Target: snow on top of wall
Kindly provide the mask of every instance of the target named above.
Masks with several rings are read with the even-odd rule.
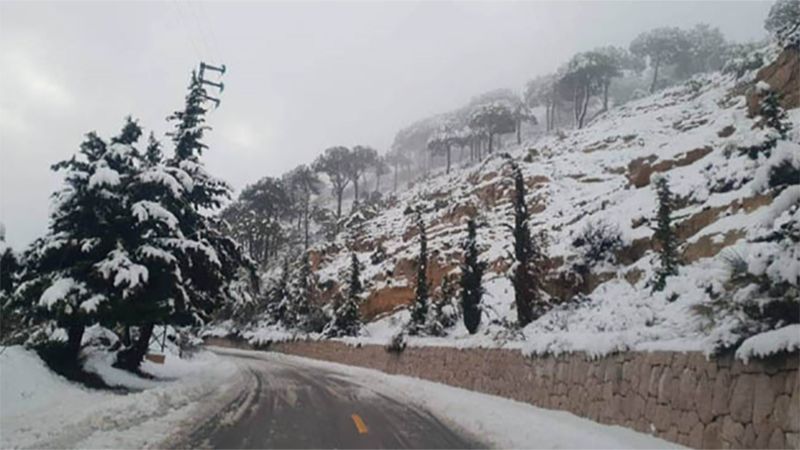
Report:
[[[752,358],[761,358],[773,355],[780,352],[791,352],[800,350],[800,324],[794,324],[778,329],[765,332],[749,338],[743,342],[736,352],[736,357],[746,362]]]

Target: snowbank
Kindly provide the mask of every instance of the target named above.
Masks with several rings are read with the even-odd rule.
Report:
[[[236,371],[234,366],[210,353],[203,353],[190,360],[174,359],[163,366],[145,363],[143,369],[155,375],[155,380],[145,380],[111,371],[107,354],[95,353],[88,355],[88,366],[98,369],[102,377],[114,385],[143,389],[139,392],[124,394],[109,391],[90,390],[51,372],[36,354],[19,346],[0,347],[0,448],[32,447],[83,448],[131,448],[156,447],[185,421],[189,420],[201,405],[211,403],[228,388]]]

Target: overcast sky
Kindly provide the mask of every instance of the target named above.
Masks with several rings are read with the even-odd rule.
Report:
[[[458,107],[474,95],[500,86],[520,90],[528,78],[551,71],[575,52],[609,44],[626,46],[638,32],[662,25],[689,26],[700,21],[719,27],[729,39],[740,41],[764,37],[763,24],[770,2],[495,2],[399,3],[223,2],[196,3],[179,0],[160,2],[0,2],[0,220],[6,225],[7,242],[19,250],[46,230],[50,193],[59,186],[59,176],[49,171],[50,164],[71,157],[86,132],[96,130],[106,137],[117,131],[128,113],[139,119],[144,127],[162,137],[167,128],[163,118],[181,105],[191,69],[201,60],[228,65],[222,106],[208,117],[214,130],[209,136],[210,149],[205,160],[213,173],[228,180],[238,189],[264,175],[277,175],[299,163],[306,163],[330,145],[369,144],[385,152],[398,129],[424,116]]]

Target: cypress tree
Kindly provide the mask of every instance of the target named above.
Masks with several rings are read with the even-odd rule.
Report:
[[[515,187],[513,204],[514,220],[512,231],[514,242],[514,254],[515,262],[513,266],[512,281],[515,293],[515,303],[517,310],[519,327],[523,327],[543,314],[545,307],[540,289],[543,283],[544,273],[544,265],[543,238],[535,238],[531,233],[529,227],[529,220],[530,216],[526,202],[526,191],[523,174],[519,166],[512,162],[513,178]]]
[[[482,281],[482,277],[486,267],[485,263],[479,260],[479,252],[477,244],[476,231],[476,224],[474,219],[469,219],[467,223],[467,239],[463,242],[464,256],[464,260],[461,269],[461,278],[460,282],[461,290],[461,304],[465,326],[471,335],[477,331],[481,318],[481,303],[483,292]]]
[[[418,229],[420,242],[420,249],[417,264],[415,298],[411,313],[411,321],[409,328],[409,334],[418,334],[423,331],[428,313],[429,290],[427,276],[428,257],[427,250],[427,239],[425,227],[421,213],[417,212],[416,223]]]
[[[665,286],[667,277],[678,274],[677,242],[672,223],[672,212],[674,209],[674,198],[671,192],[667,178],[662,175],[655,180],[655,185],[658,201],[658,207],[656,215],[656,227],[654,233],[654,239],[660,244],[659,255],[659,266],[655,273],[655,279],[653,285],[653,291],[662,291]]]

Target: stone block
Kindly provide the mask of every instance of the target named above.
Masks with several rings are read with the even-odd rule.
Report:
[[[697,379],[693,370],[686,368],[681,373],[678,385],[678,394],[677,401],[675,404],[679,409],[686,410],[693,410],[695,406],[695,393],[697,385]]]
[[[784,424],[784,430],[788,432],[800,432],[800,392],[796,389],[792,394],[789,403]]]
[[[702,446],[703,436],[705,428],[704,424],[697,422],[692,428],[688,436],[688,439],[685,445],[692,448],[699,448]]]
[[[781,449],[786,447],[786,441],[784,433],[779,429],[775,429],[770,437],[766,447],[772,449]]]
[[[660,376],[658,384],[657,397],[659,404],[665,404],[669,403],[672,395],[673,383],[672,370],[668,367],[664,367],[664,369]]]
[[[773,381],[775,377],[771,377],[765,374],[758,374],[753,377],[755,377],[754,396],[752,422],[759,423],[766,421],[771,414],[773,410],[775,400],[780,391],[776,391]],[[779,380],[781,384],[780,389],[782,389],[783,380]]]
[[[662,374],[663,368],[656,366],[650,371],[650,375],[648,383],[648,395],[654,397],[658,397],[658,391],[659,381]]]
[[[721,431],[721,421],[719,419],[711,423],[706,426],[703,431],[702,443],[700,447],[707,449],[715,449],[722,448]]]
[[[699,376],[697,385],[694,394],[694,401],[699,418],[703,424],[709,424],[714,417],[712,412],[713,394],[713,383],[708,378],[705,372],[701,371]]]
[[[754,428],[752,424],[748,423],[749,424],[744,425],[744,429],[743,436],[741,440],[742,445],[746,448],[754,448],[756,440],[756,434]]]
[[[689,411],[687,412],[679,412],[677,419],[677,425],[679,432],[688,434],[694,429],[697,424],[702,424],[697,414],[693,411]]]
[[[725,416],[722,421],[722,426],[719,434],[721,442],[730,447],[740,448],[743,447],[744,430],[744,426],[740,423],[734,420],[729,416]]]
[[[714,381],[712,408],[712,412],[714,416],[721,416],[729,413],[729,407],[731,391],[731,379],[729,369],[725,368],[719,370],[716,378]]]
[[[653,423],[660,432],[664,432],[674,426],[672,411],[669,406],[659,404],[656,407]]]

